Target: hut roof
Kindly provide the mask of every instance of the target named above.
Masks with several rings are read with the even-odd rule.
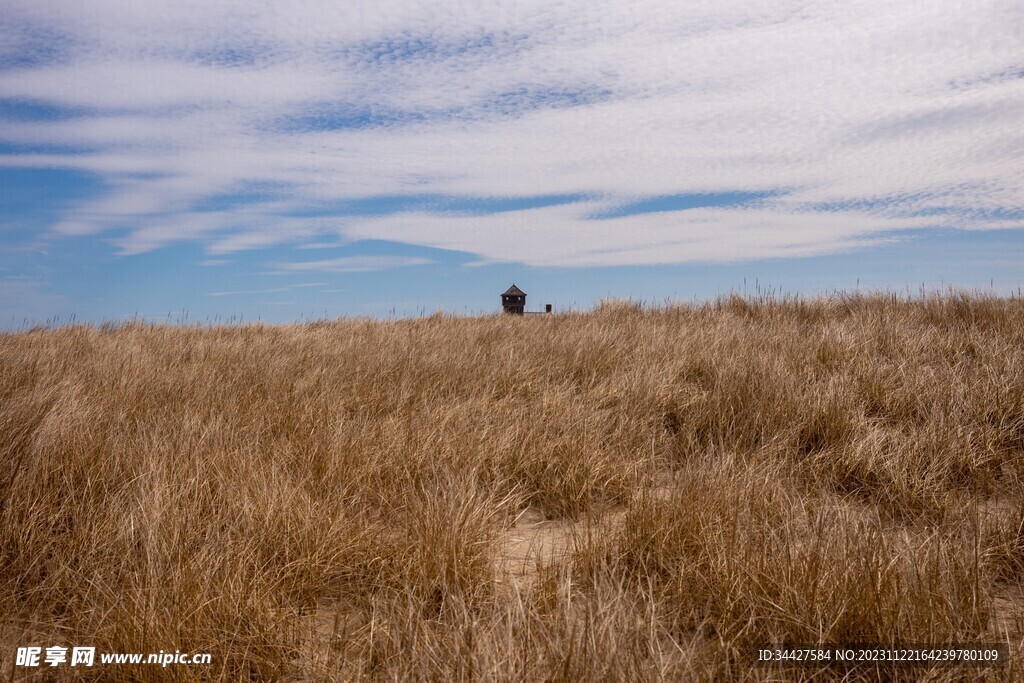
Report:
[[[504,296],[526,296],[526,293],[521,290],[513,283],[512,286],[501,295]]]

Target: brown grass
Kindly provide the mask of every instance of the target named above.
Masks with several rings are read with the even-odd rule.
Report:
[[[95,645],[98,652],[212,652],[211,667],[108,667],[92,671],[106,679],[397,680],[895,680],[1017,679],[1022,669],[756,669],[747,654],[758,643],[891,643],[1008,642],[1019,658],[1024,640],[1024,310],[1021,300],[951,293],[912,301],[888,295],[836,296],[814,300],[733,297],[708,304],[651,309],[613,301],[588,314],[338,322],[205,328],[134,324],[39,329],[0,336],[0,678],[26,674],[12,663],[16,645]]]

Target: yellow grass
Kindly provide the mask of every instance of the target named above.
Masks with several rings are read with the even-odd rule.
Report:
[[[590,314],[368,321],[202,328],[133,324],[39,329],[0,336],[0,679],[27,673],[12,662],[16,645],[94,645],[99,652],[210,652],[212,666],[110,666],[92,671],[109,680],[169,678],[184,680],[768,680],[1017,679],[1021,665],[1005,669],[756,669],[749,664],[748,649],[759,643],[893,643],[1008,642],[1019,658],[1024,634],[1024,302],[952,293],[913,301],[882,295],[780,300],[731,298],[703,305],[658,308],[611,301]]]

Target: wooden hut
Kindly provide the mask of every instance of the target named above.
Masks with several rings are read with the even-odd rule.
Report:
[[[524,315],[526,294],[513,283],[501,296],[503,309],[504,313],[516,315]]]

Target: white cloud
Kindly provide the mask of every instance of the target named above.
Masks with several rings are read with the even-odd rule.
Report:
[[[321,282],[311,282],[307,283],[297,283],[279,287],[255,290],[235,291],[224,291],[208,292],[207,296],[215,297],[234,296],[246,296],[258,294],[277,293],[283,293],[298,288],[322,287],[328,284]]]
[[[762,208],[703,208],[677,212],[663,212],[589,221],[584,216],[607,205],[596,201],[557,207],[499,213],[488,216],[441,215],[424,213],[398,214],[355,222],[345,232],[353,239],[370,238],[422,244],[437,248],[463,250],[480,255],[485,262],[520,261],[543,266],[601,266],[736,261],[771,257],[817,255],[877,244],[881,232],[923,226],[926,218],[897,219],[846,212],[817,213],[788,211],[769,205]]]
[[[0,97],[80,109],[78,117],[11,121],[0,127],[0,141],[29,146],[72,146],[86,151],[2,154],[0,166],[69,167],[97,174],[110,186],[110,194],[77,204],[50,231],[56,235],[97,234],[119,229],[121,253],[136,254],[183,240],[201,241],[212,255],[274,245],[382,239],[470,252],[485,260],[514,260],[537,265],[605,265],[727,260],[833,252],[875,242],[894,230],[934,225],[976,229],[1019,227],[1024,206],[1024,55],[1024,5],[1007,0],[932,5],[861,0],[839,3],[645,0],[596,3],[571,0],[508,2],[185,2],[163,5],[114,1],[39,3],[9,0],[0,58],[58,44],[61,55],[44,63],[0,68]],[[476,216],[419,212],[373,217],[310,217],[295,213],[341,200],[391,195],[531,196],[579,193],[596,199],[540,209]],[[588,218],[600,208],[646,196],[733,191],[781,191],[757,206],[645,214],[597,221]],[[239,206],[210,209],[209,200],[258,188],[268,196]],[[333,116],[365,124],[324,131]]]
[[[237,291],[226,291],[208,292],[207,296],[215,297],[232,296],[244,296],[257,294],[276,293],[280,293],[288,291],[289,287],[280,287],[278,288],[273,288],[257,290]]]
[[[281,272],[308,272],[312,271],[345,273],[346,272],[366,272],[429,264],[434,263],[430,259],[415,257],[381,256],[352,256],[312,261],[286,262],[279,262],[272,265]]]

